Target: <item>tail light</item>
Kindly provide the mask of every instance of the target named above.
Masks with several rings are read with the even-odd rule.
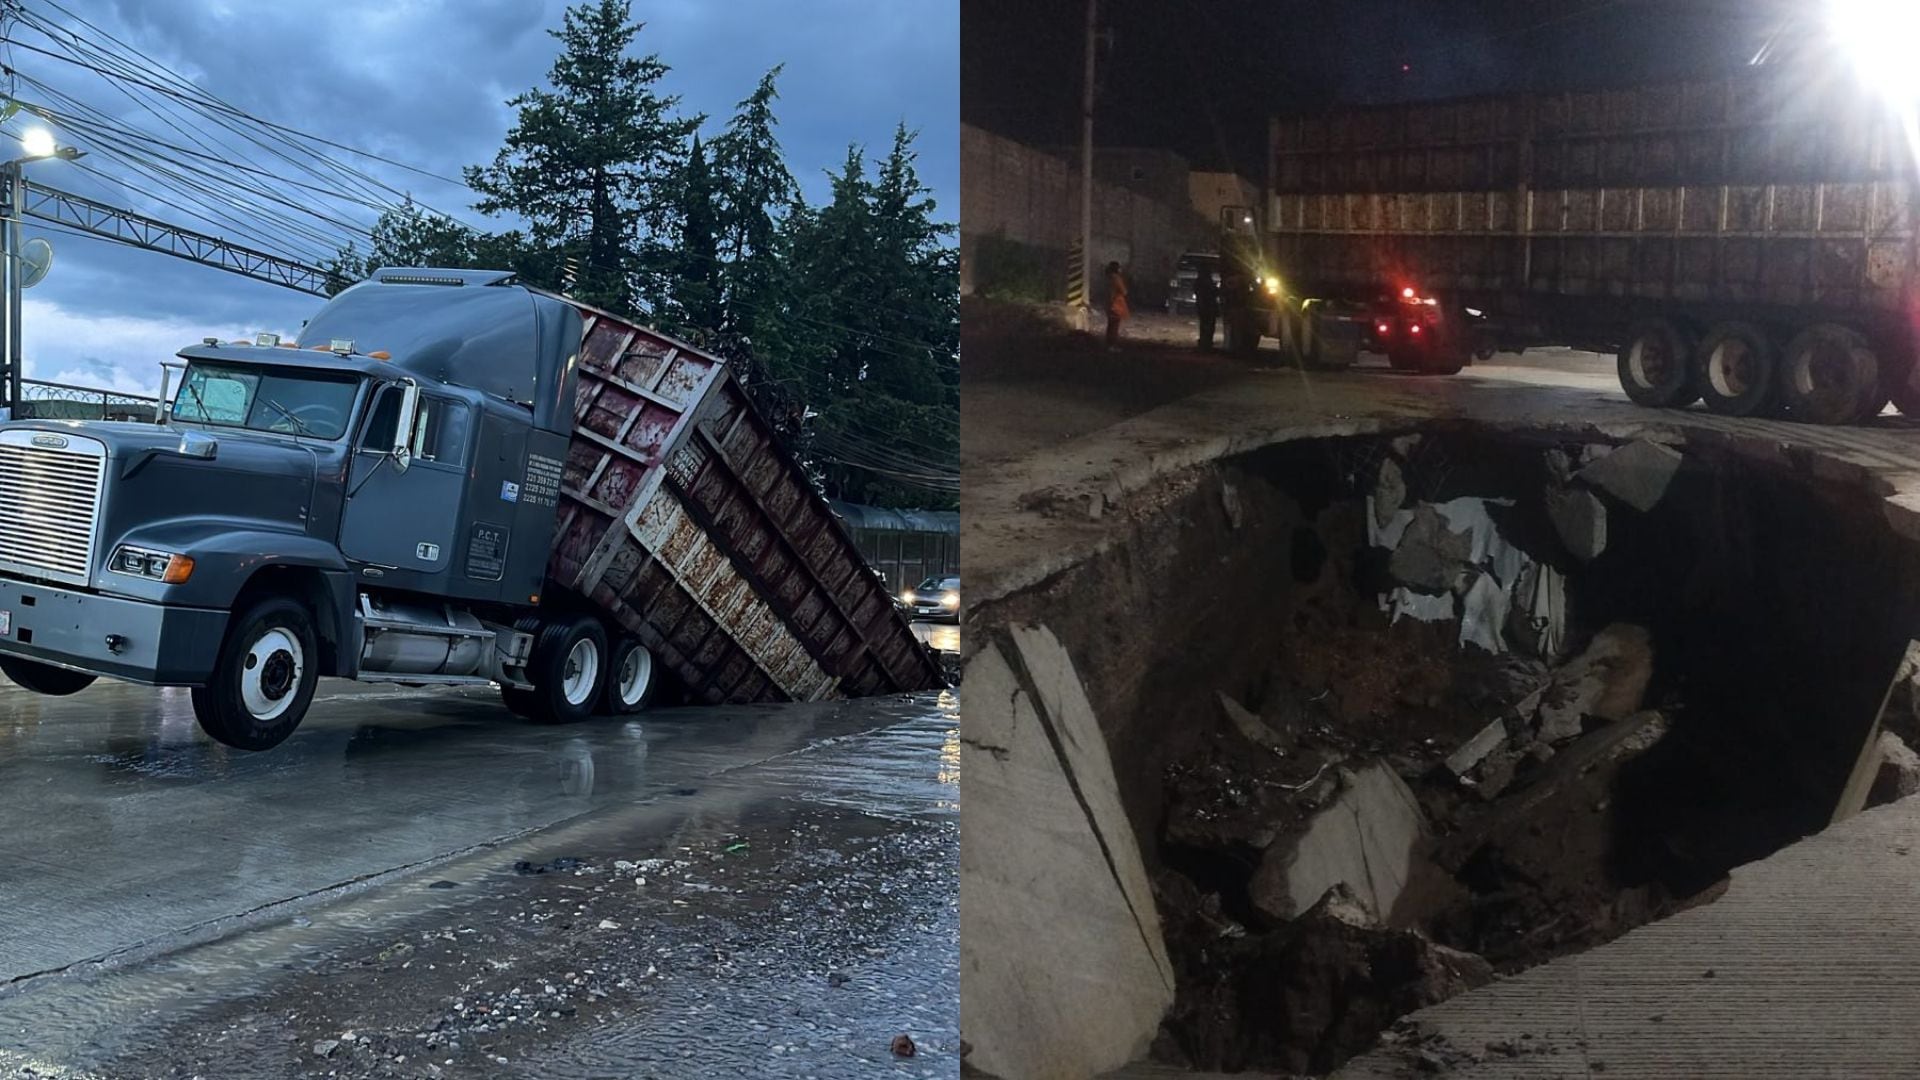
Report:
[[[1376,332],[1383,335],[1388,333],[1390,329],[1389,324],[1384,322],[1376,323]]]
[[[1409,325],[1409,332],[1416,335],[1422,333],[1422,328],[1417,322]]]

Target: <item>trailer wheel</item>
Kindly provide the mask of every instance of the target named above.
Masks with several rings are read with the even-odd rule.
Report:
[[[1878,357],[1861,334],[1836,324],[1818,324],[1798,332],[1788,344],[1781,360],[1780,395],[1785,412],[1792,418],[1819,424],[1844,424],[1862,419],[1883,405]]]
[[[202,729],[216,741],[239,749],[266,750],[285,740],[303,720],[317,685],[319,652],[310,614],[300,602],[285,596],[266,596],[248,607],[232,624],[207,684],[190,691],[194,712]]]
[[[637,639],[624,637],[614,648],[606,689],[606,712],[611,715],[630,715],[643,711],[651,698],[654,685],[654,659],[649,649]]]
[[[1764,415],[1775,401],[1779,380],[1777,355],[1767,333],[1746,322],[1730,321],[1717,324],[1700,344],[1698,355],[1699,371],[1697,383],[1701,396],[1710,410],[1719,414],[1740,417]]]
[[[534,689],[531,705],[532,719],[546,723],[570,723],[590,717],[601,698],[607,675],[607,637],[598,620],[586,615],[560,616],[545,622],[539,632],[527,670]]]
[[[96,681],[96,676],[17,657],[0,656],[0,672],[24,689],[46,696],[67,696],[83,690]]]
[[[1630,327],[1627,340],[1618,353],[1617,374],[1623,389],[1633,402],[1648,407],[1684,407],[1699,397],[1693,364],[1691,342],[1681,329],[1663,318],[1637,322]]]

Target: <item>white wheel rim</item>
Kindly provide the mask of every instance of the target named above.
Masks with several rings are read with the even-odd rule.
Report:
[[[278,627],[265,631],[249,648],[242,662],[240,690],[243,704],[253,718],[264,721],[276,719],[290,708],[296,698],[304,671],[304,652],[298,639],[286,630]]]
[[[1752,385],[1752,373],[1750,369],[1753,359],[1752,353],[1743,342],[1725,341],[1714,349],[1709,366],[1710,382],[1717,393],[1724,397],[1731,398],[1742,396]]]
[[[1629,349],[1629,373],[1636,385],[1644,389],[1652,389],[1657,386],[1651,370],[1660,370],[1664,375],[1667,359],[1664,346],[1644,338],[1634,342]]]
[[[578,706],[586,703],[597,684],[600,661],[599,650],[591,638],[582,638],[571,649],[566,660],[562,683],[562,692],[565,699],[570,705]]]
[[[645,646],[635,646],[626,654],[618,674],[618,693],[621,703],[628,707],[637,707],[641,702],[650,683],[652,663],[651,652]]]

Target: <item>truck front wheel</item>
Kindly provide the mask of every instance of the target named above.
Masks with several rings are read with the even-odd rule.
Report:
[[[267,597],[254,602],[234,621],[207,685],[191,690],[192,704],[201,728],[216,741],[239,749],[266,750],[284,741],[303,720],[317,686],[317,643],[310,614],[299,602],[286,597]]]
[[[19,658],[7,656],[0,658],[0,673],[4,673],[9,679],[23,688],[46,696],[67,696],[81,691],[96,681],[96,676]]]
[[[597,620],[587,615],[561,616],[545,623],[540,630],[527,671],[534,688],[529,702],[532,720],[549,723],[569,723],[589,718],[600,700],[609,673],[607,635]]]

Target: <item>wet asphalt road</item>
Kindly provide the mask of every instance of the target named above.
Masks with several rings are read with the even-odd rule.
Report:
[[[250,755],[211,744],[194,725],[186,693],[101,683],[69,699],[43,699],[0,681],[0,810],[15,826],[0,836],[0,1075],[734,1075],[867,1076],[876,1065],[917,1076],[957,1072],[957,696],[920,695],[812,705],[666,710],[566,727],[540,727],[512,718],[490,693],[323,684],[313,712],[290,742]],[[305,1046],[337,1023],[406,1039],[431,1030],[475,981],[448,982],[463,964],[509,974],[543,956],[578,969],[600,956],[607,973],[658,956],[594,999],[594,1023],[469,1036],[400,1065],[389,1052],[343,1071],[349,1058],[307,1056]],[[572,875],[600,884],[619,940],[537,940],[535,912]],[[351,1016],[267,1004],[316,994],[307,983],[358,963],[394,973],[356,988]],[[420,972],[353,956],[412,933],[442,939],[450,953]],[[666,891],[633,887],[613,864],[650,858],[698,866]],[[584,871],[525,878],[512,865],[580,857]],[[898,1062],[885,1049],[895,1031],[911,1032],[923,1053]],[[850,994],[846,969],[858,967],[870,993]]]

